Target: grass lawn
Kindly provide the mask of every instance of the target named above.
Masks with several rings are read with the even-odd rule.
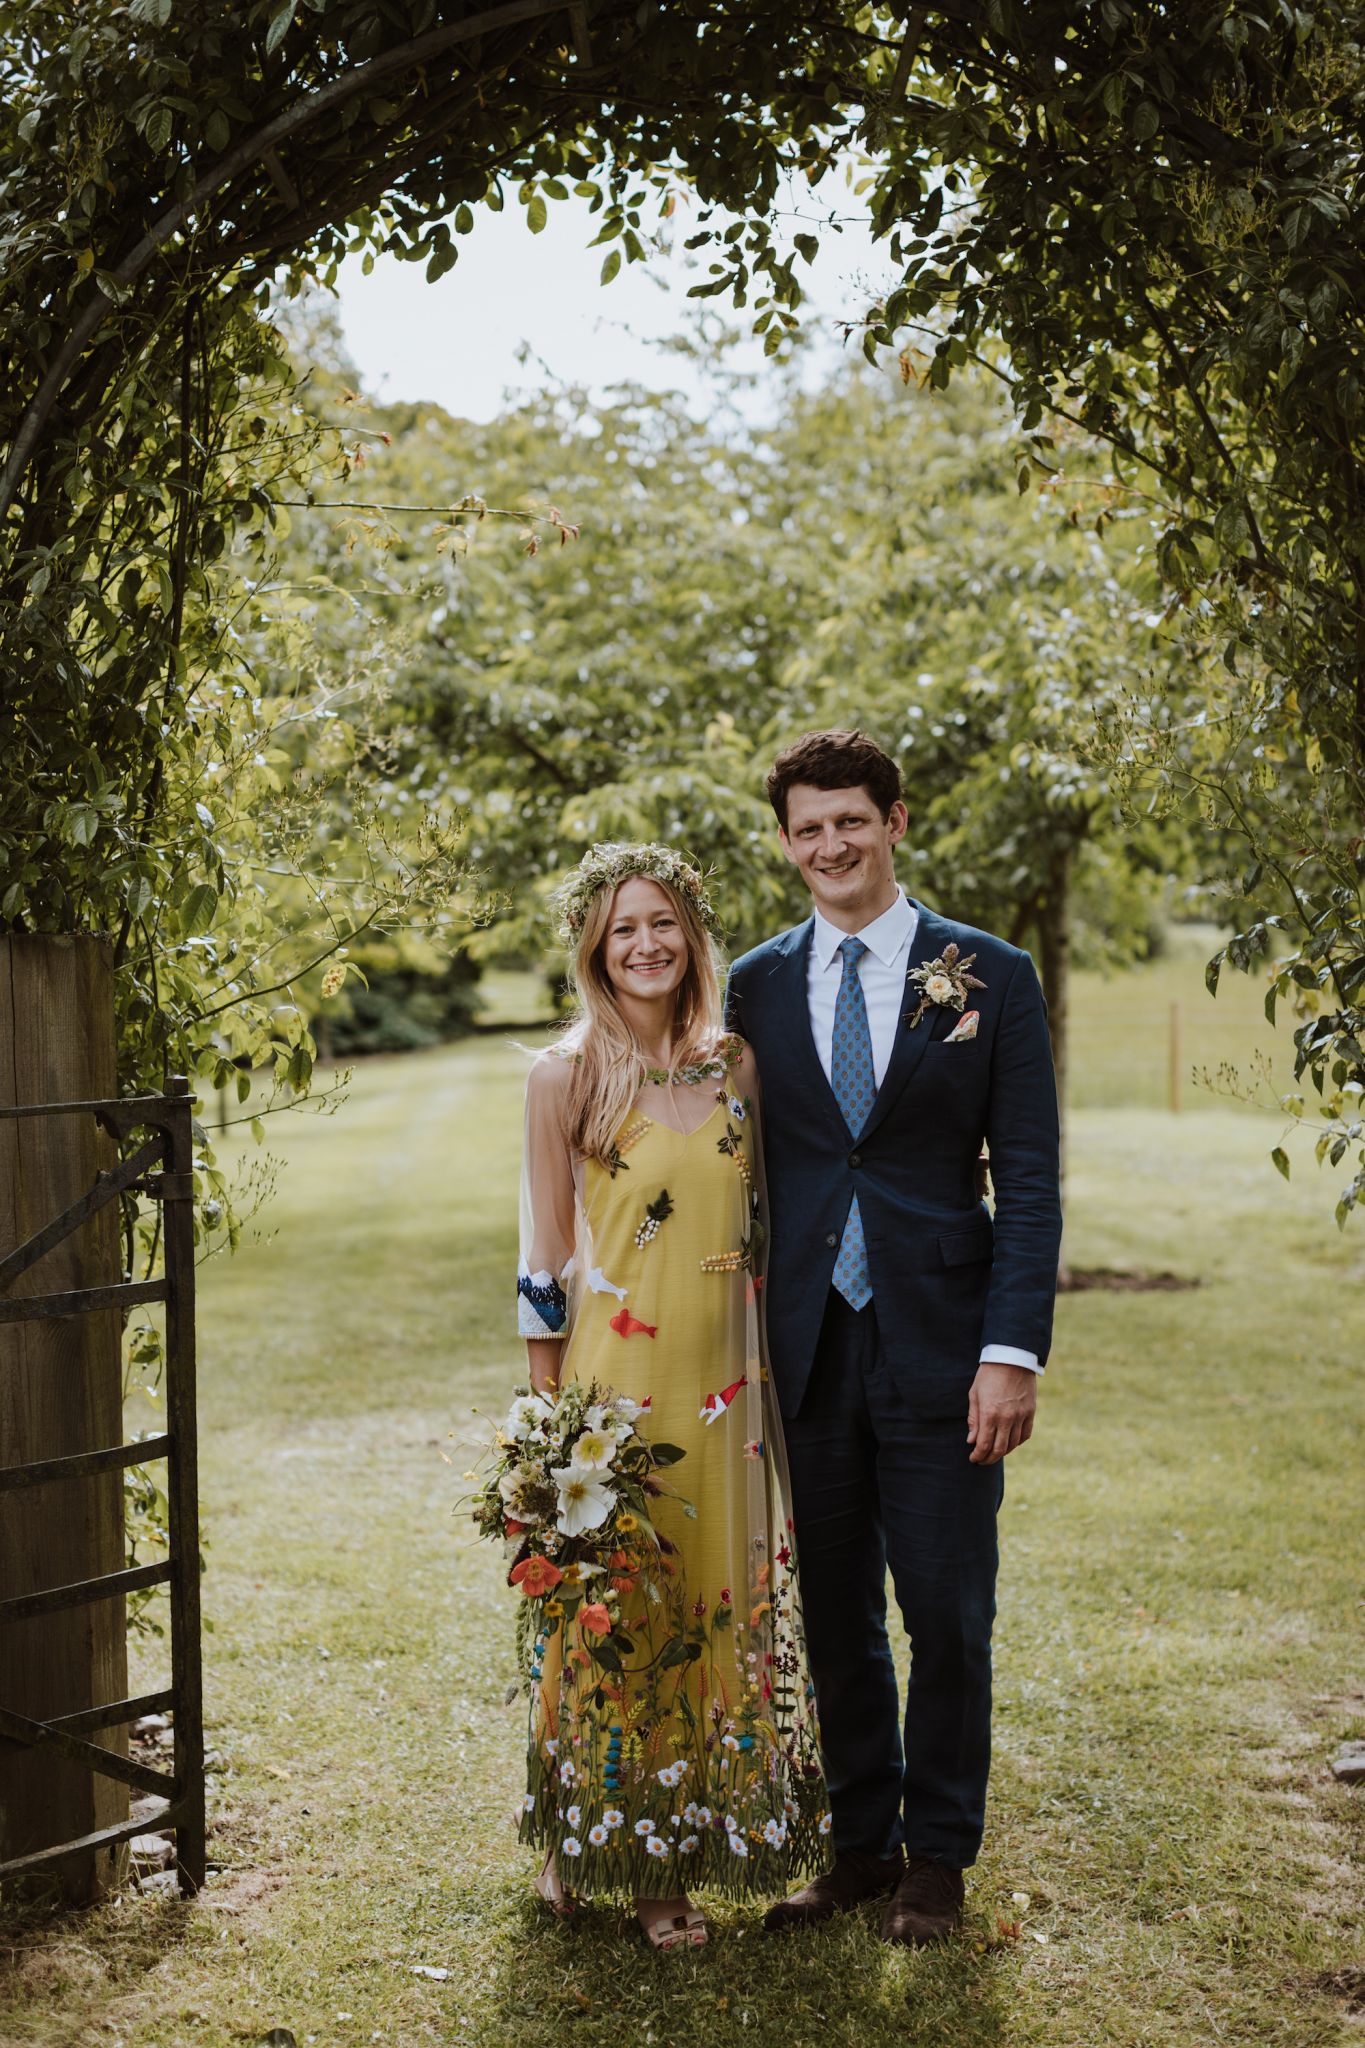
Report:
[[[1065,1297],[1035,1441],[1009,1462],[998,1649],[997,1755],[987,1849],[969,1884],[969,1928],[959,1944],[925,1955],[886,1951],[863,1919],[779,1943],[746,1911],[721,1908],[706,1952],[656,1958],[607,1906],[562,1929],[539,1918],[509,1819],[518,1795],[522,1713],[501,1704],[510,1665],[510,1595],[455,1513],[474,1409],[497,1410],[519,1368],[510,1315],[521,1060],[499,1039],[365,1065],[337,1118],[279,1120],[269,1141],[288,1163],[261,1242],[202,1270],[201,1396],[209,1735],[217,1756],[212,1883],[195,1905],[130,1892],[92,1914],[11,1920],[0,1956],[0,2041],[56,2048],[242,2043],[287,2027],[300,2044],[478,2044],[478,2048],[750,2043],[756,2048],[1177,2048],[1232,2042],[1284,2048],[1360,2040],[1365,1993],[1360,1852],[1365,1793],[1335,1786],[1327,1764],[1343,1737],[1365,1734],[1360,1379],[1365,1343],[1365,1236],[1332,1228],[1328,1181],[1307,1170],[1286,1188],[1264,1157],[1277,1132],[1261,1119],[1204,1104],[1179,1115],[1126,1107],[1085,1048],[1099,1043],[1095,989],[1077,1022],[1078,1101],[1073,1127],[1070,1255],[1077,1264],[1172,1268],[1204,1283],[1191,1293]],[[1166,984],[1142,997],[1159,1019]]]

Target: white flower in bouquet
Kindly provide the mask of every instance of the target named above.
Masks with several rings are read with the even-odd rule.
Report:
[[[540,1469],[529,1465],[517,1465],[501,1476],[498,1483],[503,1504],[509,1518],[527,1527],[540,1527],[557,1508],[557,1496]]]
[[[618,1444],[615,1434],[600,1429],[586,1428],[579,1437],[570,1450],[570,1469],[576,1468],[582,1471],[597,1474],[607,1471],[616,1455]]]
[[[633,1429],[641,1415],[645,1413],[648,1403],[641,1404],[624,1395],[617,1395],[611,1403],[611,1411],[618,1421],[628,1429]]]
[[[632,1425],[618,1414],[614,1405],[594,1404],[587,1409],[584,1420],[588,1430],[610,1436],[618,1444],[631,1434]]]
[[[503,1433],[517,1442],[522,1442],[536,1433],[542,1432],[552,1416],[553,1410],[550,1400],[538,1393],[532,1392],[514,1399],[503,1427]]]
[[[614,1493],[588,1470],[572,1463],[553,1469],[550,1475],[557,1489],[558,1499],[557,1527],[565,1535],[573,1537],[600,1526],[610,1515],[615,1504]]]
[[[931,974],[924,984],[926,994],[934,1003],[943,1004],[949,1002],[956,992],[953,983],[946,974]]]

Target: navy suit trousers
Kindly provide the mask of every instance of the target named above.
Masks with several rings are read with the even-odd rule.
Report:
[[[996,1518],[1003,1492],[1003,1467],[970,1463],[965,1400],[892,1377],[878,1331],[875,1301],[858,1313],[831,1290],[809,1385],[796,1415],[785,1423],[802,1602],[837,1849],[887,1856],[898,1847],[960,1868],[973,1864],[981,1844],[990,1757],[991,1641],[998,1556]],[[903,1720],[887,1628],[886,1577],[888,1566],[911,1651],[911,1673]]]

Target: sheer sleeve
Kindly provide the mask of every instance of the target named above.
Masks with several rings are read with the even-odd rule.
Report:
[[[728,1085],[736,1097],[747,1100],[750,1121],[753,1177],[751,1192],[752,1221],[758,1225],[754,1252],[753,1270],[760,1288],[767,1266],[768,1206],[764,1163],[760,1077],[752,1047],[745,1042],[729,1072]]]
[[[521,1190],[518,1331],[524,1339],[543,1340],[564,1337],[568,1315],[567,1289],[573,1265],[575,1242],[575,1184],[572,1159],[565,1128],[565,1111],[571,1072],[569,1061],[553,1052],[539,1056],[528,1077]]]

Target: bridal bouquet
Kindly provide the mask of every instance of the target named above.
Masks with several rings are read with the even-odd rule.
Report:
[[[484,1484],[474,1500],[473,1518],[482,1536],[505,1542],[514,1555],[508,1581],[520,1591],[517,1637],[520,1683],[514,1690],[527,1690],[540,1679],[545,1646],[561,1625],[576,1620],[578,1641],[603,1672],[621,1673],[623,1656],[634,1646],[620,1626],[620,1594],[641,1587],[647,1594],[671,1545],[653,1526],[649,1503],[668,1492],[657,1475],[684,1455],[676,1446],[646,1441],[635,1425],[648,1406],[592,1385],[568,1387],[555,1396],[529,1391],[517,1394],[499,1430]]]

